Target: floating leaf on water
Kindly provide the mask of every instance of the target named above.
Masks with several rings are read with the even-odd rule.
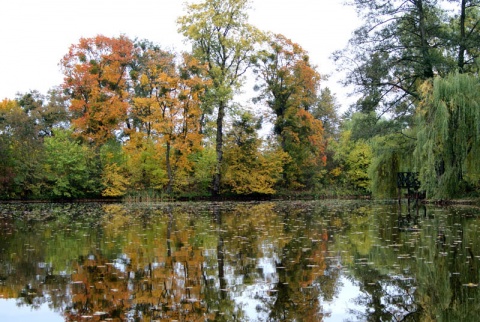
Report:
[[[402,244],[393,244],[389,245],[389,247],[400,247],[404,245]]]

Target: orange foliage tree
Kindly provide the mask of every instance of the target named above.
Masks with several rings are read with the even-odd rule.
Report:
[[[132,73],[136,95],[133,100],[131,118],[134,131],[144,138],[155,142],[159,154],[164,156],[164,171],[166,175],[164,187],[167,192],[171,192],[175,187],[187,185],[189,177],[193,170],[191,155],[201,148],[200,121],[201,114],[200,99],[207,84],[202,77],[202,73],[205,69],[191,56],[184,53],[180,63],[176,63],[177,55],[161,50],[149,43],[140,43],[141,52],[138,58],[138,67]]]
[[[315,68],[310,62],[307,52],[297,44],[282,35],[269,35],[265,49],[260,52],[256,68],[256,72],[261,82],[260,86],[261,92],[259,99],[265,100],[267,104],[276,116],[274,123],[274,132],[278,137],[283,150],[290,155],[291,161],[285,165],[284,178],[289,187],[311,187],[321,173],[320,169],[324,166],[326,161],[325,152],[325,143],[323,125],[321,121],[314,118],[311,112],[318,100],[318,91],[321,78]]]
[[[122,124],[126,119],[129,98],[128,89],[128,71],[134,56],[134,46],[131,40],[123,36],[112,38],[99,35],[93,38],[81,38],[78,44],[71,46],[69,51],[61,61],[64,77],[63,87],[70,99],[70,109],[73,113],[72,124],[77,134],[91,142],[101,144],[115,136],[115,131],[122,129]]]

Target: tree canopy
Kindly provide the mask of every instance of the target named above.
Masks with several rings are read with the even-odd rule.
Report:
[[[192,46],[190,52],[177,52],[145,39],[131,39],[126,36],[110,37],[102,35],[81,39],[70,47],[60,63],[65,81],[44,95],[34,90],[0,102],[0,198],[82,198],[99,196],[137,200],[154,197],[259,196],[302,194],[326,196],[368,194],[383,198],[397,196],[396,172],[417,172],[427,197],[445,199],[467,195],[479,195],[478,76],[480,5],[479,0],[349,0],[365,23],[355,31],[346,49],[336,51],[332,56],[340,69],[346,72],[345,85],[352,85],[358,100],[341,115],[336,93],[323,85],[325,78],[307,50],[294,40],[272,31],[262,31],[248,22],[250,2],[246,0],[203,0],[186,5],[184,15],[177,19],[178,30]]]

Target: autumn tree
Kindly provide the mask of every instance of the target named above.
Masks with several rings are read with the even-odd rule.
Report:
[[[139,192],[144,192],[154,190],[162,190],[167,180],[164,165],[164,154],[158,150],[158,146],[152,138],[144,137],[142,133],[138,132],[134,132],[129,135],[129,139],[124,143],[122,151],[126,162],[116,162],[112,163],[111,175],[115,176],[115,173],[122,173],[121,168],[125,168],[128,174],[130,188],[134,191]]]
[[[154,124],[159,122],[158,115],[154,114],[158,108],[157,98],[165,94],[165,86],[162,82],[166,78],[160,79],[161,75],[172,75],[175,68],[175,54],[161,49],[159,46],[145,40],[134,41],[134,56],[130,65],[129,82],[131,94],[125,131],[126,139],[121,153],[115,153],[109,152],[104,156],[107,162],[104,177],[109,184],[104,193],[112,195],[118,194],[122,195],[126,193],[128,189],[135,191],[147,191],[153,189],[162,189],[166,180],[165,170],[162,166],[162,154],[158,149],[157,142],[161,135],[158,131],[154,130]],[[115,155],[121,155],[120,159]]]
[[[72,123],[75,133],[89,141],[100,144],[105,142],[116,135],[115,131],[122,130],[126,120],[129,97],[127,83],[129,67],[132,61],[134,53],[134,47],[131,40],[123,36],[112,38],[99,35],[93,38],[81,38],[78,44],[71,46],[69,51],[60,62],[65,77],[62,85],[70,100],[70,109],[73,115]]]
[[[247,23],[248,17],[247,12],[249,0],[207,0],[187,6],[187,14],[178,19],[180,33],[193,43],[193,55],[202,63],[207,64],[207,76],[213,84],[208,88],[203,106],[205,112],[216,110],[216,158],[217,162],[213,180],[213,194],[218,195],[220,191],[221,171],[223,156],[223,150],[224,122],[228,107],[236,90],[241,86],[244,75],[250,66],[255,50],[254,46],[259,32]]]
[[[280,140],[282,148],[290,157],[292,161],[287,163],[284,173],[286,184],[292,187],[312,186],[321,174],[319,170],[325,165],[325,150],[324,129],[321,121],[312,115],[312,111],[318,99],[317,94],[321,77],[309,60],[308,53],[297,44],[282,35],[271,35],[266,44],[266,48],[259,53],[259,58],[256,65],[256,72],[261,82],[257,87],[260,92],[259,100],[264,100],[275,115],[274,126],[274,132]]]
[[[102,166],[102,172],[101,176],[102,190],[101,194],[105,197],[121,197],[125,195],[131,187],[131,172],[127,168],[127,158],[121,144],[118,140],[111,140],[102,146],[100,151]]]
[[[261,147],[262,141],[258,136],[257,132],[261,127],[261,118],[255,118],[250,112],[245,112],[236,117],[228,134],[225,146],[225,165],[224,184],[231,192],[241,195],[264,194],[271,194],[275,193],[275,185],[282,179],[283,164],[288,157],[281,149],[276,149],[273,147],[266,149]]]
[[[168,91],[168,86],[164,86],[165,79],[165,75],[173,75],[175,71],[175,53],[163,50],[157,45],[146,40],[141,40],[134,43],[136,50],[130,73],[130,77],[132,81],[133,96],[129,114],[129,120],[127,124],[128,129],[127,133],[136,132],[144,133],[146,137],[152,137],[153,124],[157,121],[154,116],[155,109],[152,105],[157,101],[156,96],[160,97],[165,94],[163,91]],[[163,74],[164,79],[160,79]]]
[[[181,64],[175,72],[174,76],[171,80],[170,91],[165,97],[161,98],[159,119],[164,121],[158,123],[156,128],[158,132],[163,134],[163,139],[165,150],[165,161],[168,179],[166,191],[171,192],[175,184],[187,185],[188,181],[181,183],[175,181],[181,178],[187,179],[193,171],[193,164],[190,158],[192,154],[198,151],[201,147],[200,121],[201,115],[201,111],[200,106],[205,86],[205,82],[199,74],[203,67],[199,65],[198,60],[189,55],[185,54]]]
[[[157,154],[164,155],[165,187],[166,192],[171,193],[176,183],[185,186],[188,182],[188,177],[193,171],[193,162],[190,156],[201,148],[200,120],[201,114],[200,103],[207,83],[203,76],[205,69],[192,55],[184,54],[179,58],[174,54],[162,50],[158,47],[147,43],[140,43],[141,50],[137,58],[137,65],[132,73],[132,77],[136,94],[133,100],[131,116],[136,138],[131,135],[131,140],[143,139],[151,142],[156,146]],[[175,182],[182,178],[185,182]]]

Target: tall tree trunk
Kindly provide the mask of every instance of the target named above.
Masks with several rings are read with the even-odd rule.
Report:
[[[166,147],[166,164],[168,179],[168,185],[167,183],[166,191],[167,193],[171,193],[172,192],[173,180],[173,174],[171,165],[170,160],[171,147],[170,142],[167,142]]]
[[[217,226],[218,233],[217,250],[217,254],[218,274],[220,285],[220,297],[222,300],[226,299],[227,293],[227,282],[225,276],[225,253],[224,238],[222,230],[223,229],[222,224],[222,214],[219,208],[215,206],[213,210]]]
[[[428,42],[425,22],[426,18],[422,0],[417,0],[416,5],[418,12],[419,26],[419,30],[421,39],[421,51],[423,62],[423,75],[425,79],[433,78],[434,74],[431,60],[429,47]]]
[[[467,0],[462,0],[461,3],[461,9],[459,26],[460,28],[460,37],[459,46],[458,59],[457,63],[459,70],[460,73],[463,73],[465,62],[466,43],[465,45],[466,38],[465,30],[466,14],[466,4]]]
[[[218,196],[220,192],[221,176],[221,169],[223,157],[223,122],[225,115],[225,111],[226,103],[222,101],[219,104],[217,121],[216,142],[216,164],[214,176],[213,181],[213,196]]]

